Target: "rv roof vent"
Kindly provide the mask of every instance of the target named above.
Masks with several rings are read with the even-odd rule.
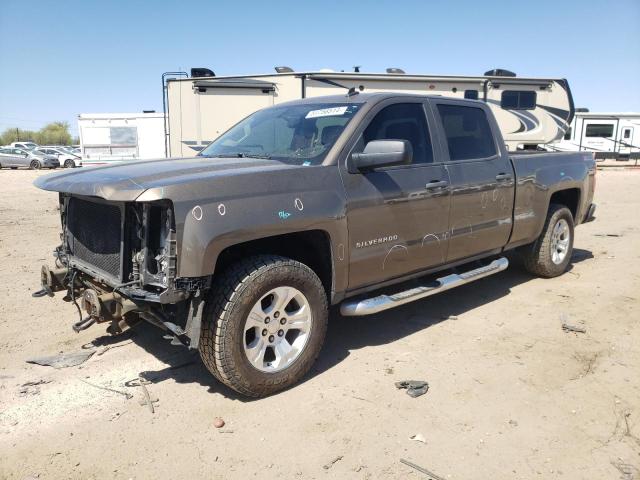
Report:
[[[577,108],[576,107],[575,112],[583,113],[585,113],[589,112],[589,108]]]
[[[386,73],[393,74],[405,74],[405,72],[403,69],[392,67],[386,69]]]
[[[319,71],[319,72],[324,73],[334,73],[334,70],[329,68],[321,68]]]
[[[484,73],[485,76],[493,76],[512,77],[516,77],[516,73],[503,69],[498,69],[500,68],[496,69],[490,70]]]
[[[199,78],[204,77],[215,77],[215,73],[211,70],[207,68],[191,68],[191,77]]]
[[[353,67],[355,73],[360,73],[360,70],[361,66],[359,65],[357,65]]]
[[[289,73],[293,72],[293,69],[287,66],[277,66],[276,65],[275,70],[277,73]]]
[[[148,113],[156,113],[156,111],[154,110],[143,110],[143,113],[147,114]]]

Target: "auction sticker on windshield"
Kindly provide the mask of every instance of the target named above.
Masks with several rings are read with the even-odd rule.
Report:
[[[348,108],[348,106],[342,106],[340,107],[335,107],[309,111],[305,117],[306,119],[330,116],[344,115]]]

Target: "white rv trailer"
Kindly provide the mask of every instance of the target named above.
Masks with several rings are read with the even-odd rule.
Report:
[[[574,111],[572,95],[567,81],[563,79],[537,78],[521,78],[508,71],[494,69],[483,76],[441,76],[404,74],[400,69],[388,69],[391,73],[335,72],[331,71],[295,72],[288,68],[278,67],[285,73],[224,77],[195,77],[163,79],[167,119],[165,137],[166,156],[188,156],[197,152],[241,119],[261,108],[296,99],[326,95],[345,94],[351,89],[368,92],[393,91],[476,99],[487,102],[495,115],[509,150],[533,149],[563,137],[573,118]],[[201,72],[207,69],[193,69]]]
[[[547,146],[547,150],[562,151],[593,151],[597,159],[611,158],[615,159],[640,158],[640,112],[621,112],[601,113],[577,111],[571,126],[562,139]]]
[[[81,154],[83,158],[83,166],[96,165],[129,160],[161,158],[165,156],[164,147],[164,113],[151,113],[112,113],[82,114],[78,115],[78,126]]]

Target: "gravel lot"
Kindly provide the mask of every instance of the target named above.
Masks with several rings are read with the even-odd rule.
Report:
[[[30,293],[37,289],[40,264],[51,263],[50,252],[60,239],[56,194],[36,190],[30,183],[42,172],[1,170],[0,203],[0,478],[29,478],[189,478],[420,479],[426,476],[399,462],[402,457],[447,479],[640,479],[640,170],[598,171],[596,198],[598,220],[578,228],[572,269],[564,276],[550,280],[532,278],[516,266],[505,272],[433,298],[370,317],[345,318],[332,314],[326,345],[315,368],[301,385],[266,399],[249,401],[216,383],[194,355],[165,341],[158,330],[143,324],[121,337],[109,338],[101,325],[76,335],[69,326],[78,319],[74,307],[56,298],[31,299]],[[29,357],[76,351],[96,343],[96,353],[84,365],[60,370],[24,363]],[[393,382],[406,379],[427,380],[431,390],[415,400],[395,388]],[[125,385],[143,372],[152,381],[147,387],[151,397],[158,397],[154,413],[140,403],[142,388]],[[563,332],[560,319],[585,328],[586,334]],[[212,427],[216,416],[227,421],[222,429]],[[95,385],[133,394],[131,399]],[[409,439],[417,434],[423,435],[425,443]]]

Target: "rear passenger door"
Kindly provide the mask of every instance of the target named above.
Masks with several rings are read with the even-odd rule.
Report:
[[[514,174],[511,163],[504,147],[496,144],[497,124],[487,108],[481,105],[476,106],[442,99],[432,101],[448,155],[447,169],[449,173],[451,188],[450,234],[447,261],[451,262],[478,254],[498,249],[507,244],[512,228],[512,213],[514,193]]]
[[[429,127],[432,116],[428,124],[424,100],[414,100],[406,98],[383,101],[371,111],[355,133],[349,153],[361,152],[367,143],[374,140],[395,139],[407,140],[412,145],[413,159],[411,164],[383,167],[351,174],[343,167],[341,171],[349,200],[347,214],[350,247],[349,286],[351,290],[368,285],[378,283],[444,263],[446,258],[449,205],[448,175],[444,163],[434,161],[434,157],[441,161],[440,150],[434,148]]]

